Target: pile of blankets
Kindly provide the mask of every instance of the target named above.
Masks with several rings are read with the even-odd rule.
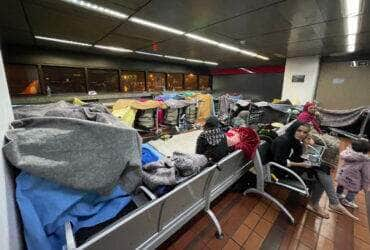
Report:
[[[61,101],[61,102],[43,105],[16,107],[13,112],[16,120],[12,123],[12,127],[6,134],[6,142],[3,148],[3,153],[10,164],[23,171],[16,177],[16,198],[22,218],[25,237],[28,249],[61,249],[65,242],[64,223],[68,221],[72,223],[74,233],[81,228],[93,226],[110,219],[117,215],[132,199],[130,195],[142,181],[141,158],[141,139],[137,131],[124,125],[109,113],[105,107],[99,104],[88,104],[81,106],[77,106]]]
[[[143,181],[152,191],[161,186],[173,186],[185,181],[186,180],[199,173],[207,164],[207,159],[204,155],[194,154],[187,154],[179,152],[174,152],[171,158],[165,158],[158,161],[151,162],[143,166]]]

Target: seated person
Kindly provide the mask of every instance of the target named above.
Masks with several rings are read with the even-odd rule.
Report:
[[[249,114],[250,112],[246,110],[241,110],[235,118],[233,118],[231,123],[232,127],[246,127],[248,122]]]
[[[328,146],[324,153],[323,157],[323,161],[328,165],[332,167],[336,167],[338,163],[339,155],[339,140],[336,138],[328,134],[324,134],[320,125],[319,120],[319,112],[316,110],[317,108],[316,104],[312,102],[307,102],[304,106],[303,111],[298,115],[297,120],[304,123],[312,124],[315,130],[311,130],[310,133],[314,140],[316,144],[324,145]]]
[[[318,118],[319,114],[316,110],[316,104],[313,102],[306,102],[306,104],[305,104],[302,112],[298,115],[297,120],[304,123],[312,124],[315,130],[320,134],[322,133]]]
[[[224,133],[220,127],[217,117],[212,116],[207,119],[205,124],[203,128],[203,132],[199,136],[197,140],[196,151],[197,154],[202,154],[206,156],[210,162],[217,162],[229,153],[228,145],[227,144],[226,137]]]
[[[335,191],[330,171],[327,167],[323,166],[312,167],[310,163],[302,159],[303,149],[304,144],[303,143],[306,139],[310,130],[310,126],[309,124],[296,121],[286,130],[285,134],[282,135],[273,140],[271,147],[272,161],[276,162],[284,166],[286,166],[300,175],[305,175],[312,176],[312,187],[310,201],[306,208],[309,210],[324,218],[329,218],[329,214],[322,209],[319,205],[319,202],[324,191],[325,191],[329,199],[329,208],[336,212],[344,214],[355,220],[359,219],[353,215],[344,207],[340,203]]]

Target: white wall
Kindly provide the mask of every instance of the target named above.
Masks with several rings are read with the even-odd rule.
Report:
[[[312,56],[310,57],[305,57],[287,58],[285,67],[283,87],[282,94],[282,100],[289,99],[295,104],[303,104],[308,101],[312,101],[314,97],[318,79],[320,62],[320,56]],[[304,82],[292,82],[292,75],[305,75],[305,79]]]
[[[1,249],[6,250],[13,250],[22,249],[22,240],[21,235],[19,232],[19,224],[17,219],[17,215],[14,197],[14,181],[10,170],[5,161],[2,151],[0,154],[0,239]],[[7,130],[10,122],[13,118],[10,99],[5,74],[1,50],[0,48],[0,149],[4,142],[4,134]]]

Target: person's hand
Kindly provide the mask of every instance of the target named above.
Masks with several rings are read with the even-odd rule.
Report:
[[[315,142],[311,137],[307,137],[304,141],[305,146],[306,145],[310,145],[312,146],[316,143]]]

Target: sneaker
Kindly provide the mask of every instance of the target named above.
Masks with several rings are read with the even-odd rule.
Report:
[[[337,193],[338,200],[339,199],[343,199],[347,196],[343,193]]]
[[[351,202],[346,199],[343,199],[342,202],[343,205],[349,207],[354,208],[358,208],[358,205],[354,202],[353,201]]]

